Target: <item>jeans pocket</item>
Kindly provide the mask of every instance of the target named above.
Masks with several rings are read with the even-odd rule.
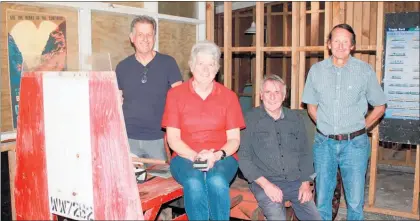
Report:
[[[328,137],[326,137],[317,132],[315,135],[314,140],[314,147],[320,147],[320,145],[324,144],[328,139]]]
[[[361,135],[360,135],[351,140],[351,146],[354,148],[370,148],[369,138],[368,138],[367,134],[363,134]]]

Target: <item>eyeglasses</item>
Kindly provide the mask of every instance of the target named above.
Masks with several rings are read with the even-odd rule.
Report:
[[[142,83],[146,83],[147,81],[147,76],[148,68],[145,67],[144,69],[143,76],[141,80]]]

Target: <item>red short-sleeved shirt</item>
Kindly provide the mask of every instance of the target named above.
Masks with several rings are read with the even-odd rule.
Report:
[[[185,82],[179,86],[170,89],[168,93],[162,123],[162,128],[171,127],[180,129],[181,133],[181,139],[191,148],[197,152],[206,149],[210,149],[219,150],[227,141],[226,131],[231,129],[238,128],[242,129],[245,128],[245,124],[241,108],[237,97],[235,93],[219,83],[215,82],[211,93],[204,101],[194,90],[192,85],[193,77],[189,81]],[[236,152],[233,156],[237,159]]]

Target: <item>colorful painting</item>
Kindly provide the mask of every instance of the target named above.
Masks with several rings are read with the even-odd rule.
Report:
[[[65,71],[67,68],[67,55],[66,22],[66,17],[35,12],[28,12],[8,10],[7,15],[8,45],[8,54],[11,98],[13,118],[13,128],[17,127],[18,106],[19,100],[21,75],[22,71]]]

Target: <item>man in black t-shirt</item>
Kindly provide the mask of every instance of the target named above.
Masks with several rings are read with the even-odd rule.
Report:
[[[146,16],[139,16],[134,19],[131,24],[131,32],[129,35],[131,41],[135,47],[135,53],[122,60],[116,67],[116,71],[118,86],[122,96],[123,102],[123,111],[129,143],[131,153],[141,157],[166,160],[166,155],[163,140],[164,133],[161,128],[161,123],[167,92],[172,87],[174,87],[182,83],[182,77],[178,66],[174,58],[168,55],[162,54],[153,50],[156,36],[156,22],[152,17]]]

